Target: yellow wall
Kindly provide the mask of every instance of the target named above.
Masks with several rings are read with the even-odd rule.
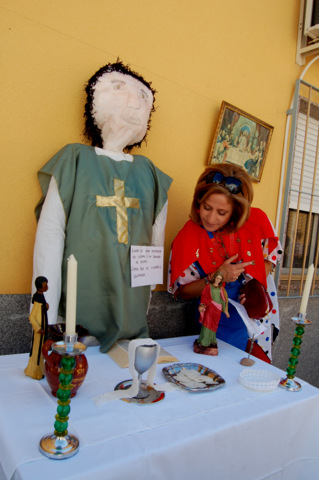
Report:
[[[195,181],[207,163],[221,102],[225,100],[275,127],[268,156],[260,184],[255,184],[255,206],[263,207],[274,223],[276,214],[286,115],[292,97],[295,81],[303,69],[295,63],[296,44],[299,13],[299,0],[199,0],[121,0],[117,2],[109,0],[0,0],[1,50],[1,182],[0,293],[29,293],[31,288],[32,254],[36,225],[33,209],[40,196],[36,172],[64,144],[82,141],[84,93],[83,85],[96,70],[106,63],[115,61],[118,56],[153,84],[157,91],[157,107],[147,144],[140,151],[174,179],[169,195],[169,210],[166,234],[166,264],[171,240],[187,219]],[[312,69],[318,79],[318,69],[316,64]]]

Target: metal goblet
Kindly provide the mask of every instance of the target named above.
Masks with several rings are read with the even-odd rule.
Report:
[[[142,376],[152,365],[156,357],[156,349],[157,345],[141,345],[136,348],[135,353],[135,361],[134,366],[138,374],[138,394],[133,398],[140,399],[147,398],[149,395],[149,391],[142,389]]]

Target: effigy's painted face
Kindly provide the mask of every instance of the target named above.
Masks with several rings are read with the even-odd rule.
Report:
[[[206,200],[200,204],[199,213],[200,218],[203,226],[206,230],[210,232],[214,232],[222,228],[227,224],[231,217],[233,212],[233,207],[230,201],[227,196],[221,193],[212,193]]]
[[[93,116],[96,124],[102,132],[103,148],[110,149],[121,150],[128,146],[142,141],[146,133],[148,121],[153,103],[153,94],[143,83],[131,76],[114,71],[101,76],[95,86],[94,92],[93,111]]]

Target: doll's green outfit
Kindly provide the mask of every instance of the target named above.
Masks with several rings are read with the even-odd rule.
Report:
[[[228,298],[225,288],[219,285],[217,287],[212,284],[207,284],[202,293],[200,303],[206,306],[205,311],[201,313],[199,321],[203,324],[198,341],[202,345],[206,347],[216,343],[216,333],[221,316],[222,311],[223,312],[228,314]]]

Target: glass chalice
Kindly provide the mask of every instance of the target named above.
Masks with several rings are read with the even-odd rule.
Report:
[[[138,374],[138,392],[133,398],[128,394],[122,396],[121,400],[129,403],[144,404],[148,404],[155,403],[164,399],[165,393],[150,386],[142,382],[142,375],[151,368],[156,358],[158,345],[156,343],[148,345],[144,344],[136,346],[134,353],[135,354],[134,361],[134,367]],[[133,383],[133,379],[123,381],[116,385],[115,390],[131,390]]]
[[[138,374],[138,394],[133,398],[138,399],[143,399],[149,397],[149,391],[142,387],[142,377],[144,373],[150,369],[153,364],[156,357],[156,351],[157,345],[141,345],[136,347],[135,354],[135,361],[134,366]]]

